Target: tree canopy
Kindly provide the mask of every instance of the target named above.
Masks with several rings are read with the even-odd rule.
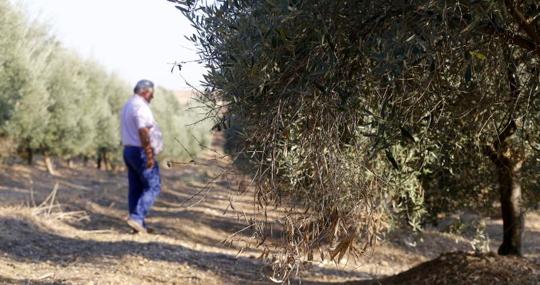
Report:
[[[357,249],[355,241],[360,241],[360,252],[392,225],[405,221],[417,228],[425,215],[459,208],[488,209],[500,198],[504,222],[505,241],[499,250],[500,254],[519,254],[523,206],[521,188],[530,199],[538,199],[538,111],[540,36],[540,4],[536,1],[503,1],[496,0],[462,1],[413,0],[405,1],[300,1],[271,0],[261,1],[171,1],[190,19],[197,32],[191,38],[199,47],[201,57],[207,65],[205,101],[215,103],[216,113],[237,117],[244,127],[243,150],[258,167],[255,175],[258,188],[257,197],[261,205],[286,204],[289,211],[280,220],[284,230],[282,265],[284,278],[302,264],[303,253],[309,259],[315,250],[328,245],[331,258],[342,256],[347,249]]]

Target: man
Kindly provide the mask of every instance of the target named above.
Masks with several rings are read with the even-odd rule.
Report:
[[[145,222],[145,218],[158,195],[161,187],[161,181],[159,167],[155,157],[162,150],[162,143],[161,132],[154,118],[149,106],[154,96],[154,83],[148,80],[140,80],[136,85],[134,89],[134,94],[122,108],[121,119],[121,133],[122,143],[124,147],[123,156],[128,172],[129,189],[128,194],[128,203],[129,215],[126,223],[135,231],[141,233],[146,233],[148,232]]]

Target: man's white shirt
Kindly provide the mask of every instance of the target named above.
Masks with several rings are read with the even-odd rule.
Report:
[[[148,128],[150,131],[150,141],[155,154],[157,154],[161,152],[163,148],[163,142],[161,130],[154,118],[147,101],[139,95],[133,95],[122,108],[121,119],[121,132],[122,144],[125,146],[142,146],[138,131],[141,128]]]

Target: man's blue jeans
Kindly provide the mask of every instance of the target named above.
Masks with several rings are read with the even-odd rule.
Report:
[[[129,189],[128,196],[129,217],[145,226],[144,220],[154,202],[160,192],[161,186],[161,181],[159,167],[156,160],[153,168],[149,169],[146,167],[147,163],[147,157],[142,147],[125,146],[123,154],[124,160],[128,170]]]

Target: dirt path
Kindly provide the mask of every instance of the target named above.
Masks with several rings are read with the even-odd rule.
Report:
[[[124,223],[127,182],[123,173],[109,173],[79,166],[72,169],[59,168],[61,175],[54,177],[48,175],[41,164],[34,167],[18,166],[0,166],[0,284],[271,284],[266,275],[268,270],[257,257],[262,253],[262,249],[242,249],[253,242],[249,231],[240,232],[232,241],[228,237],[249,225],[251,220],[263,218],[253,211],[253,195],[238,195],[239,184],[245,178],[230,171],[230,162],[220,154],[219,140],[215,152],[206,151],[196,164],[178,165],[171,169],[163,169],[163,190],[148,220],[148,224],[157,231],[151,235],[134,235]],[[442,251],[471,250],[470,239],[429,230],[419,238],[408,235],[395,235],[357,263],[350,262],[336,265],[330,262],[319,262],[300,276],[305,281],[324,284],[356,279],[367,279],[401,272],[421,262],[438,256]],[[538,260],[540,253],[540,216],[532,213],[526,236],[526,251],[530,259]],[[498,221],[491,221],[487,229],[495,238],[499,230]],[[49,195],[58,184],[54,203],[39,206]],[[498,241],[494,239],[491,246],[495,250]]]

